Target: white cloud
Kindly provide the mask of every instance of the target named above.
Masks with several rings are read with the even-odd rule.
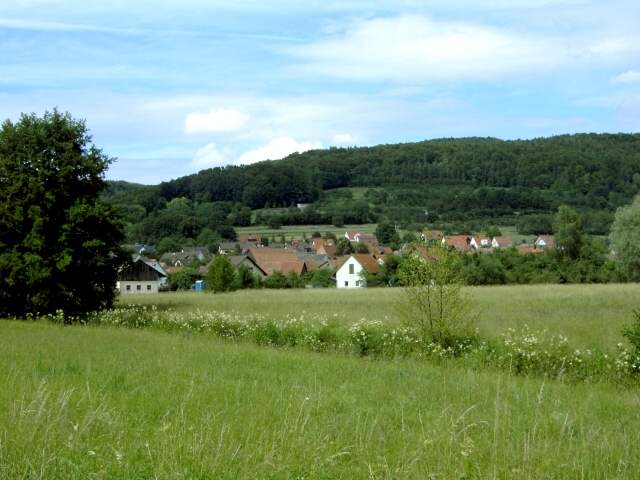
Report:
[[[611,82],[615,84],[623,84],[636,83],[640,82],[640,71],[629,70],[629,71],[617,75],[611,79]]]
[[[192,160],[191,165],[202,168],[208,168],[222,166],[232,163],[231,162],[229,149],[219,149],[214,143],[210,143],[196,151]]]
[[[338,134],[334,134],[332,138],[332,142],[337,145],[345,145],[347,144],[352,145],[355,143],[355,139],[351,134],[347,133],[342,133]]]
[[[248,122],[249,117],[240,111],[232,109],[221,109],[217,110],[212,110],[206,113],[196,112],[188,113],[185,119],[184,131],[188,134],[227,132],[237,131],[243,127]]]
[[[287,47],[283,51],[298,60],[297,69],[305,73],[315,73],[352,80],[389,81],[405,84],[418,84],[427,81],[442,81],[480,79],[501,79],[508,75],[546,71],[582,66],[588,67],[620,61],[640,53],[640,35],[579,34],[555,34],[528,32],[467,22],[438,21],[423,15],[415,14],[359,20],[345,25],[341,31],[328,33],[323,39],[302,45]]]
[[[273,139],[263,146],[250,150],[241,155],[237,162],[240,164],[249,164],[258,162],[264,160],[274,160],[283,158],[295,152],[301,153],[309,150],[323,148],[320,142],[298,142],[292,138],[288,137],[279,137]]]

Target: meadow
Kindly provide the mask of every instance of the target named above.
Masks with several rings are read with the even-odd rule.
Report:
[[[240,227],[236,227],[236,231],[238,235],[245,234],[255,234],[261,236],[265,236],[270,239],[274,237],[278,242],[283,236],[287,242],[296,239],[310,238],[314,232],[319,232],[323,235],[326,233],[333,233],[338,238],[343,237],[346,231],[356,231],[364,233],[374,233],[378,224],[359,224],[357,225],[346,225],[342,227],[336,227],[332,225],[289,225],[276,229],[271,228],[265,225],[260,226]]]
[[[632,320],[632,311],[640,306],[640,284],[604,284],[600,285],[554,285],[467,287],[465,292],[477,317],[477,325],[482,335],[489,337],[500,335],[510,328],[528,327],[537,333],[544,330],[567,336],[572,345],[582,348],[597,348],[610,351],[622,340],[620,329]],[[151,295],[122,297],[121,302],[155,306],[186,312],[197,310],[236,313],[241,316],[257,313],[276,321],[288,315],[307,315],[322,314],[350,324],[362,319],[400,324],[403,320],[398,313],[398,303],[403,301],[402,289],[372,288],[359,290],[329,289],[239,291],[221,294],[199,293],[166,293]]]
[[[161,328],[124,328],[106,324],[64,325],[45,320],[23,321],[1,320],[0,325],[0,478],[213,479],[463,478],[633,479],[640,468],[640,400],[636,382],[617,382],[602,373],[584,379],[522,372],[495,364],[484,367],[472,361],[443,357],[353,355],[347,350],[321,350],[293,347],[272,348],[268,342],[240,341],[188,327],[166,331]],[[552,285],[467,288],[466,293],[477,312],[482,335],[497,336],[509,328],[527,325],[534,331],[547,330],[567,335],[572,344],[613,351],[640,297],[640,285]],[[119,303],[181,318],[258,318],[274,322],[323,316],[347,326],[365,319],[391,326],[401,321],[396,312],[402,289],[371,289],[363,290],[312,289],[243,291],[223,294],[174,293],[121,298]]]
[[[637,393],[608,383],[572,384],[513,376],[497,372],[478,372],[446,364],[436,366],[410,359],[392,361],[275,349],[223,342],[206,336],[91,326],[64,326],[43,322],[1,321],[0,334],[0,478],[94,479],[316,478],[416,478],[519,478],[592,479],[635,478],[640,467],[640,398]]]

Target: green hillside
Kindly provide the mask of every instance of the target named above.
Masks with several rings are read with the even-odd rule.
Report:
[[[535,226],[549,222],[544,217],[566,203],[583,212],[586,230],[592,233],[607,233],[614,209],[629,202],[640,189],[640,134],[579,134],[529,140],[504,141],[492,138],[443,139],[412,143],[354,148],[334,148],[294,154],[282,160],[210,169],[153,186],[113,184],[106,197],[113,203],[121,206],[131,224],[131,240],[154,241],[168,234],[194,238],[205,228],[215,230],[220,225],[247,226],[252,223],[265,224],[273,217],[285,225],[374,223],[383,220],[404,224],[481,221],[504,225],[524,224],[523,230],[536,231]],[[172,206],[186,207],[176,216],[162,213]],[[297,203],[312,204],[303,211],[294,208]],[[186,199],[186,203],[171,205],[178,198]],[[263,210],[264,214],[252,215],[250,211]],[[287,209],[271,213],[274,207]]]

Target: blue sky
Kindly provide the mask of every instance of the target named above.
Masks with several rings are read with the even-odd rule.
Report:
[[[483,136],[526,138],[578,132],[640,132],[640,1],[534,0],[333,1],[260,1],[148,0],[99,2],[79,1],[13,0],[0,3],[0,118],[18,119],[21,112],[41,113],[56,107],[86,120],[97,145],[116,159],[107,177],[151,184],[214,166],[251,163],[313,148],[402,142],[442,137]]]

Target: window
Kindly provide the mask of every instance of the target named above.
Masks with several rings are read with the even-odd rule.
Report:
[[[152,287],[150,284],[147,284],[147,291],[151,291]]]
[[[354,264],[349,264],[349,274],[354,274]]]
[[[360,286],[360,282],[358,279],[355,283],[356,288],[357,287]]]
[[[131,285],[126,285],[126,291],[131,291]]]
[[[348,287],[349,283],[348,281],[345,281],[344,284],[345,287]]]
[[[136,289],[137,291],[141,291],[141,286],[139,283],[137,286],[136,284]]]

